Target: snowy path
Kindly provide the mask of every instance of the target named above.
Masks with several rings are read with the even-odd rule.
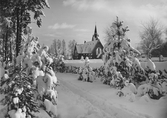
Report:
[[[79,88],[73,84],[68,81],[66,81],[73,77],[72,75],[68,74],[68,76],[64,74],[56,73],[57,77],[58,77],[61,84],[62,85],[58,87],[59,96],[58,99],[59,99],[58,106],[58,111],[60,115],[60,118],[151,118],[147,115],[145,115],[133,112],[128,110],[122,106],[121,108],[115,107],[115,106],[99,96],[93,94],[89,92]]]
[[[58,90],[59,91],[59,95],[58,99],[59,99],[58,103],[58,107],[59,117],[62,118],[111,118],[109,114],[105,113],[105,112],[98,109],[99,108],[91,104],[91,102],[90,102],[81,96],[72,92],[72,91],[68,89],[70,88],[65,87],[65,85],[61,83],[61,85]]]

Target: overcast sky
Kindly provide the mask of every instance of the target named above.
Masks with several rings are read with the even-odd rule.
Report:
[[[162,26],[167,26],[167,0],[48,0],[51,8],[49,9],[46,8],[44,11],[45,15],[43,18],[43,23],[41,28],[39,28],[34,24],[30,24],[33,29],[33,34],[39,37],[40,43],[43,44],[50,45],[54,39],[64,39],[67,41],[75,39],[79,43],[83,43],[83,41],[90,41],[94,32],[95,22],[96,24],[99,37],[103,44],[104,42],[105,30],[116,18],[117,15],[120,20],[124,21],[124,25],[129,27],[130,31],[127,34],[130,39],[133,46],[136,46],[140,40],[139,33],[141,30],[141,24],[148,21],[151,18],[157,19]]]

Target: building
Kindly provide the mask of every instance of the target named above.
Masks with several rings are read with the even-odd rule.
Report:
[[[74,49],[74,55],[73,59],[81,59],[82,55],[83,56],[85,60],[86,57],[89,57],[89,59],[98,59],[102,58],[103,50],[103,46],[99,38],[98,38],[99,36],[97,32],[97,29],[95,25],[95,28],[94,33],[92,37],[92,41],[86,42],[85,40],[83,44],[76,44],[75,48]]]

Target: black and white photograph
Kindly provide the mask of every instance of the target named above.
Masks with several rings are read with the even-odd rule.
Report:
[[[167,0],[0,0],[0,118],[167,118]]]

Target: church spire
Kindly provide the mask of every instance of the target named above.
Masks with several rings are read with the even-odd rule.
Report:
[[[94,34],[97,34],[97,29],[95,24],[95,29]]]
[[[99,34],[98,36],[96,24],[95,27],[94,33],[92,39],[92,41],[97,40],[98,40]]]

